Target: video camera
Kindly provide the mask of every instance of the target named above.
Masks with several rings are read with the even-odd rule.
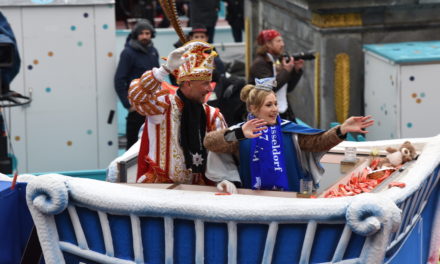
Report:
[[[287,52],[282,55],[282,59],[286,58],[286,63],[289,63],[290,61],[290,57],[293,57],[295,61],[296,60],[314,60],[315,58],[315,53],[314,51],[310,51],[308,52],[300,52],[292,54],[287,53]]]

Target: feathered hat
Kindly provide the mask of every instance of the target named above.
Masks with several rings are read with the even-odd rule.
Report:
[[[179,37],[181,43],[190,48],[182,55],[187,61],[172,73],[176,77],[178,85],[179,84],[184,81],[197,80],[207,80],[211,81],[214,67],[214,58],[218,54],[213,50],[213,46],[207,43],[200,41],[189,41],[188,43],[182,29],[181,24],[177,15],[175,0],[158,0],[165,14]],[[210,54],[205,52],[211,50]]]

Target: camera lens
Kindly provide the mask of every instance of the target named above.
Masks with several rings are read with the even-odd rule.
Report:
[[[301,59],[304,60],[313,60],[315,59],[314,52],[300,52],[292,55],[296,61],[297,60]]]

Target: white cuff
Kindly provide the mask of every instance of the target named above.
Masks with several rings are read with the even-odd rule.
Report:
[[[160,68],[153,68],[152,72],[154,77],[155,77],[157,81],[158,79],[158,81],[163,82],[168,75],[169,74],[163,67],[162,65]]]

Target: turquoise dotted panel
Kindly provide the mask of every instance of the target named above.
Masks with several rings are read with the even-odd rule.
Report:
[[[405,42],[397,43],[379,44],[375,44],[363,45],[364,49],[388,59],[396,63],[402,63],[425,62],[440,61],[440,41],[425,41],[423,42]]]

